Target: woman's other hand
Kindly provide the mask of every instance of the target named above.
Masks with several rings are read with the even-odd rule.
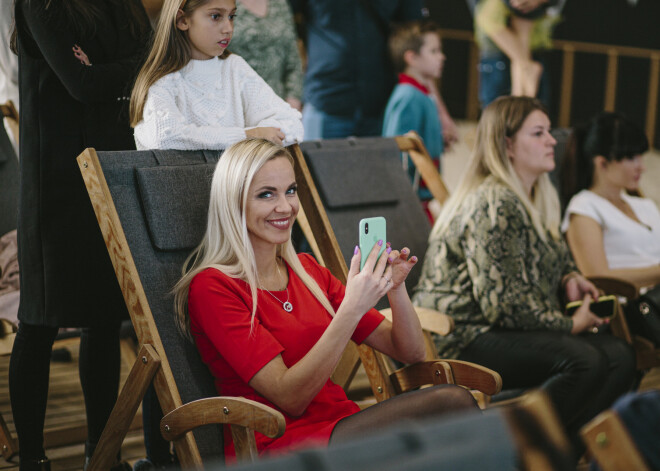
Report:
[[[416,256],[410,257],[410,251],[406,246],[400,251],[394,250],[389,253],[388,262],[390,264],[392,277],[391,279],[392,283],[391,289],[395,289],[402,285],[405,281],[412,268],[413,268],[418,260]]]
[[[359,247],[356,246],[348,274],[344,302],[361,316],[374,306],[392,287],[392,267],[388,265],[388,257],[392,252],[389,245],[379,258],[378,254],[385,241],[379,240],[373,247],[361,271],[360,268],[361,255]]]
[[[583,299],[582,305],[576,310],[575,314],[571,317],[573,321],[573,327],[570,333],[577,334],[589,330],[595,329],[594,332],[597,332],[599,326],[605,323],[605,321],[591,312],[590,309],[590,304],[593,298],[587,293]]]
[[[595,300],[599,299],[599,294],[598,290],[593,283],[592,283],[579,273],[573,272],[567,276],[564,286],[566,295],[569,302],[576,301],[584,298],[587,293]]]
[[[83,64],[87,66],[91,66],[92,65],[88,58],[88,57],[84,52],[78,45],[74,45],[72,49],[74,53],[74,56]]]
[[[245,130],[247,138],[260,138],[268,140],[278,145],[282,145],[283,140],[285,139],[285,135],[280,128],[272,127],[258,127]]]

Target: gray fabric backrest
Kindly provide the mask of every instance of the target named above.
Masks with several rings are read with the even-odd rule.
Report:
[[[210,188],[210,176],[219,156],[219,152],[144,151],[98,152],[105,177],[159,333],[183,403],[198,399],[217,395],[210,372],[199,356],[195,345],[180,336],[174,322],[173,296],[169,292],[180,277],[183,264],[190,252],[199,242],[205,230]],[[223,447],[221,426],[206,426],[193,432],[203,459],[221,459]]]
[[[18,161],[13,147],[6,132],[6,128],[0,118],[0,237],[8,232],[17,228],[18,201],[19,195],[19,174]]]
[[[484,413],[465,414],[421,422],[404,422],[389,429],[324,449],[309,449],[296,454],[270,460],[261,460],[255,463],[232,467],[237,471],[380,471],[395,470],[418,471],[435,470],[470,471],[474,470],[487,471],[511,470],[517,468],[517,452],[510,432],[501,410],[491,410]],[[205,469],[221,469],[222,465],[216,467],[208,466]]]
[[[412,253],[422,260],[426,252],[431,225],[402,166],[399,148],[393,138],[355,138],[304,142],[300,145],[320,193],[327,213],[342,252],[348,265],[358,240],[358,225],[362,218],[382,216],[387,220],[387,237],[394,248],[410,247]],[[415,287],[420,276],[421,262],[409,275],[406,284],[409,292]],[[386,298],[377,307],[386,307]]]

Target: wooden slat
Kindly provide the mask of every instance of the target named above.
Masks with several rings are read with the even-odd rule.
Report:
[[[653,147],[655,140],[655,135],[658,101],[658,89],[660,85],[660,54],[655,53],[651,58],[649,77],[648,98],[647,102],[648,104],[646,119],[646,134],[651,146]]]
[[[604,110],[611,112],[615,111],[616,97],[617,76],[618,70],[618,53],[616,49],[609,49],[608,54],[606,80],[606,85],[604,101]]]
[[[570,45],[565,45],[563,49],[563,60],[562,71],[561,92],[559,114],[559,127],[570,127],[570,120],[572,100],[572,95],[574,68],[574,59],[575,49]]]
[[[87,471],[100,471],[109,469],[114,463],[123,441],[135,416],[146,391],[160,365],[160,359],[155,349],[150,345],[142,345],[125,384],[120,393],[116,403],[102,433],[101,437],[88,466]]]

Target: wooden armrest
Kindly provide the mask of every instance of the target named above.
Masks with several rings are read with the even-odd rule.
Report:
[[[454,327],[454,320],[447,315],[438,311],[432,309],[420,307],[414,307],[419,319],[423,330],[443,336],[445,336],[452,332]],[[379,311],[389,320],[392,321],[392,313],[390,308]]]
[[[285,431],[285,419],[281,413],[269,407],[258,402],[238,397],[212,397],[190,402],[175,409],[163,417],[161,421],[161,433],[166,440],[171,441],[179,438],[186,433],[200,426],[211,424],[219,424],[236,425],[257,431],[271,438],[279,438]]]
[[[634,284],[624,279],[613,277],[596,276],[587,278],[598,288],[608,294],[623,296],[629,299],[633,299],[637,297],[639,293],[639,288]]]
[[[399,394],[425,385],[436,384],[454,384],[477,390],[488,395],[493,395],[499,393],[502,387],[502,378],[497,372],[477,364],[458,360],[442,360],[420,362],[400,369],[390,375],[395,391]]]

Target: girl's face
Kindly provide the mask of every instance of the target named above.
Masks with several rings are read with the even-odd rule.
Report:
[[[251,243],[257,254],[259,248],[269,248],[274,245],[283,244],[289,240],[292,226],[299,210],[299,203],[294,171],[292,165],[286,157],[279,157],[267,162],[256,174],[249,188],[246,209],[246,215],[247,227]]]
[[[539,110],[535,110],[529,114],[516,134],[511,138],[507,138],[507,153],[518,176],[526,182],[534,182],[543,174],[553,170],[555,166],[554,151],[556,141],[550,133],[550,121],[547,115]]]
[[[613,185],[621,189],[630,190],[637,190],[639,187],[639,181],[645,169],[642,155],[638,155],[631,159],[623,159],[620,161],[613,161],[609,162],[602,158],[603,172],[602,172],[604,179]]]
[[[187,31],[188,40],[191,47],[192,59],[207,60],[221,55],[229,45],[233,32],[233,25],[236,12],[235,0],[211,0],[197,8],[186,17],[180,9],[177,18],[177,28],[183,31]]]

